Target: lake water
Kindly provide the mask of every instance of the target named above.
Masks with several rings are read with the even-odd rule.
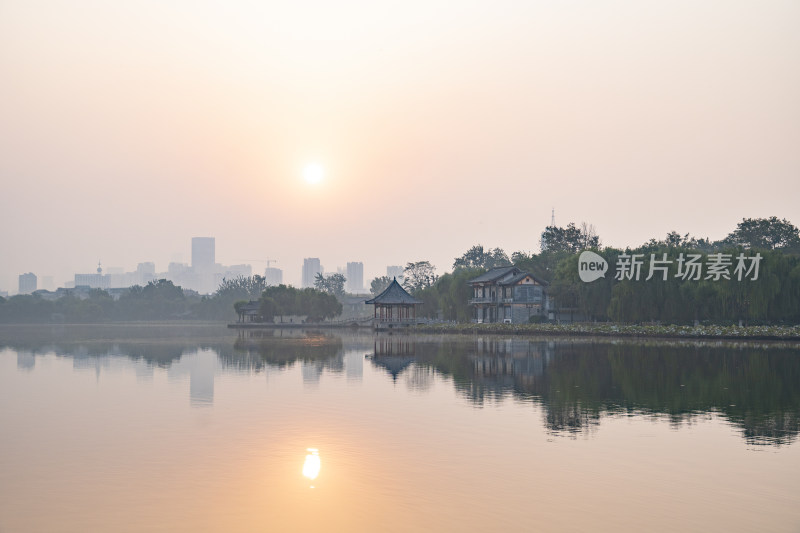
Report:
[[[172,327],[142,325],[91,327],[0,327],[0,532],[188,531],[800,531],[800,350],[797,346],[760,343],[650,342],[479,336],[424,336],[290,330],[239,334],[226,328],[196,325]]]

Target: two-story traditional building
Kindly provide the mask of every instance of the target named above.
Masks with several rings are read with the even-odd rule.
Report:
[[[516,267],[510,266],[494,268],[468,282],[473,287],[473,296],[468,302],[474,306],[474,320],[479,323],[528,323],[532,317],[541,317],[542,320],[546,319],[549,311],[549,302],[546,289],[548,283]]]

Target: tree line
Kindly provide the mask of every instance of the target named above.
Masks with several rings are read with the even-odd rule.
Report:
[[[115,301],[106,290],[92,289],[82,298],[70,290],[66,295],[54,300],[45,299],[38,295],[17,295],[7,299],[0,297],[0,323],[97,323],[119,321],[178,320],[235,320],[237,303],[252,301],[258,301],[263,316],[270,319],[292,315],[304,315],[312,322],[332,318],[341,313],[343,307],[334,294],[316,289],[298,289],[284,285],[268,287],[263,276],[241,276],[223,281],[213,295],[200,297],[192,291],[185,291],[168,280],[153,281],[144,286],[132,286]]]
[[[262,293],[258,300],[259,315],[262,321],[271,322],[277,317],[283,323],[285,317],[296,316],[305,316],[308,322],[318,322],[338,316],[342,311],[342,306],[335,294],[312,288],[299,289],[282,284],[282,285],[267,287]],[[248,301],[239,301],[233,306],[238,313]]]
[[[134,286],[120,296],[118,300],[114,300],[107,291],[99,289],[91,289],[84,299],[70,291],[60,298],[53,300],[44,299],[39,295],[17,295],[7,299],[0,298],[0,322],[11,323],[92,323],[112,321],[129,321],[162,320],[194,318],[203,303],[197,295],[188,294],[168,280],[160,280],[151,282],[144,286]]]

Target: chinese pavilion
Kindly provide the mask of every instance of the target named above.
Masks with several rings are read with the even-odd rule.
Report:
[[[397,326],[406,326],[416,324],[416,306],[423,303],[409,295],[397,281],[395,277],[388,287],[381,293],[374,298],[367,301],[364,303],[374,305],[374,319],[376,327],[381,328],[391,328]]]

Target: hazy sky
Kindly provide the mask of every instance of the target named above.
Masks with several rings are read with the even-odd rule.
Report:
[[[635,245],[673,230],[722,239],[744,217],[776,216],[800,222],[800,1],[669,1],[381,2],[113,2],[0,0],[0,289],[16,291],[18,274],[30,271],[62,284],[76,272],[92,272],[98,263],[133,270],[138,262],[153,261],[161,272],[171,260],[189,261],[191,236],[215,236],[219,263],[250,263],[261,272],[266,258],[276,259],[286,282],[299,283],[302,257],[319,257],[328,271],[354,260],[365,263],[365,279],[385,272],[385,265],[428,259],[443,273],[472,244],[533,252],[554,207],[558,224],[592,222],[605,245]],[[324,180],[314,185],[303,181],[303,169],[313,161],[325,168]]]

